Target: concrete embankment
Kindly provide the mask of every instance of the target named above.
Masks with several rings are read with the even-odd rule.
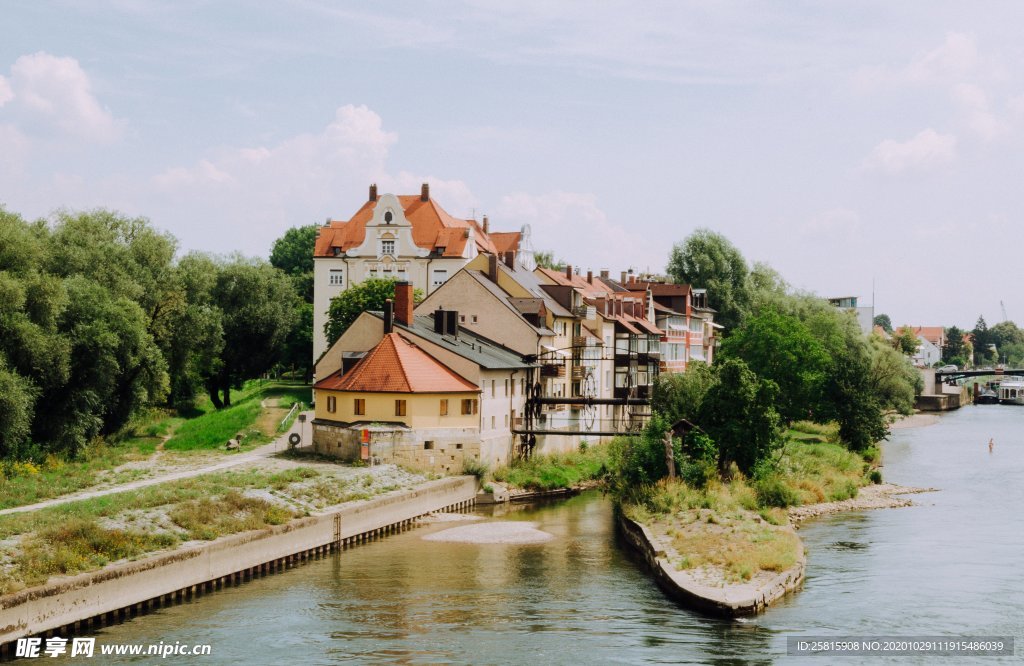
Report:
[[[687,571],[678,571],[670,561],[664,549],[658,545],[658,540],[647,527],[620,514],[618,518],[620,528],[625,540],[644,560],[651,570],[658,584],[669,595],[684,605],[709,614],[730,617],[752,615],[763,611],[772,603],[800,586],[804,578],[806,559],[802,548],[796,565],[765,580],[719,586],[711,586],[702,583]]]
[[[224,537],[208,543],[102,569],[0,597],[0,655],[5,654],[17,638],[38,635],[66,637],[210,591],[258,577],[374,539],[414,527],[421,516],[440,511],[455,511],[471,508],[476,491],[476,478],[462,475],[430,482],[410,490],[340,507],[274,527]]]

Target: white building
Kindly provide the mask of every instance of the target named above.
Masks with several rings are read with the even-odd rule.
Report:
[[[376,185],[370,185],[368,201],[347,221],[329,220],[318,232],[314,254],[314,332],[313,353],[315,362],[327,349],[328,343],[324,331],[331,299],[349,287],[372,277],[408,281],[426,297],[480,253],[503,255],[507,252],[529,253],[529,227],[517,232],[490,232],[487,217],[480,224],[476,220],[453,218],[430,197],[429,184],[423,183],[420,195],[403,195],[385,194],[378,197]]]

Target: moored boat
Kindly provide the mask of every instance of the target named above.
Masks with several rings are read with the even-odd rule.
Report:
[[[1002,404],[1011,404],[1024,405],[1024,378],[1014,376],[1006,379],[999,384],[999,402]]]

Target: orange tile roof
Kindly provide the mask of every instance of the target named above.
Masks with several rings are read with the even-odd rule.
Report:
[[[313,388],[343,391],[391,393],[432,393],[477,392],[478,387],[457,374],[416,346],[395,333],[386,334],[365,357],[345,374],[336,373],[317,383]]]
[[[503,254],[510,251],[514,252],[518,252],[521,239],[521,232],[493,232],[489,234],[490,239],[493,243],[498,254]]]
[[[489,235],[483,232],[482,226],[477,221],[452,217],[431,198],[424,202],[419,195],[397,195],[406,217],[412,227],[413,242],[420,248],[431,250],[444,248],[444,256],[462,256],[468,235],[468,230],[472,230],[479,251],[493,254],[499,251]],[[349,221],[332,220],[329,225],[321,228],[315,246],[314,257],[333,257],[335,247],[342,253],[363,243],[365,239],[366,225],[372,218],[377,201],[366,201]],[[502,247],[511,249],[518,249],[518,239],[512,248],[507,238],[502,238]],[[504,232],[502,236],[519,236],[519,232]]]
[[[583,292],[585,296],[595,296],[614,293],[612,289],[601,280],[595,277],[593,283],[588,282],[585,277],[574,273],[571,279],[567,277],[564,270],[557,270],[538,266],[537,271],[550,279],[556,284],[564,286],[570,286]]]

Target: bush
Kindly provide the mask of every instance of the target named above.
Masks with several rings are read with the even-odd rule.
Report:
[[[680,476],[685,483],[693,488],[702,489],[707,486],[708,482],[715,477],[717,471],[714,463],[703,461],[684,461],[680,466]]]
[[[767,474],[755,479],[754,486],[759,504],[766,507],[776,507],[783,508],[801,503],[800,498],[796,491],[792,488],[777,474]]]
[[[869,480],[874,484],[881,484],[883,479],[882,480],[882,475],[880,471],[876,469],[870,471],[869,476]]]
[[[482,480],[489,472],[489,467],[487,463],[481,460],[473,458],[467,458],[463,460],[462,474],[475,476],[478,480]]]

